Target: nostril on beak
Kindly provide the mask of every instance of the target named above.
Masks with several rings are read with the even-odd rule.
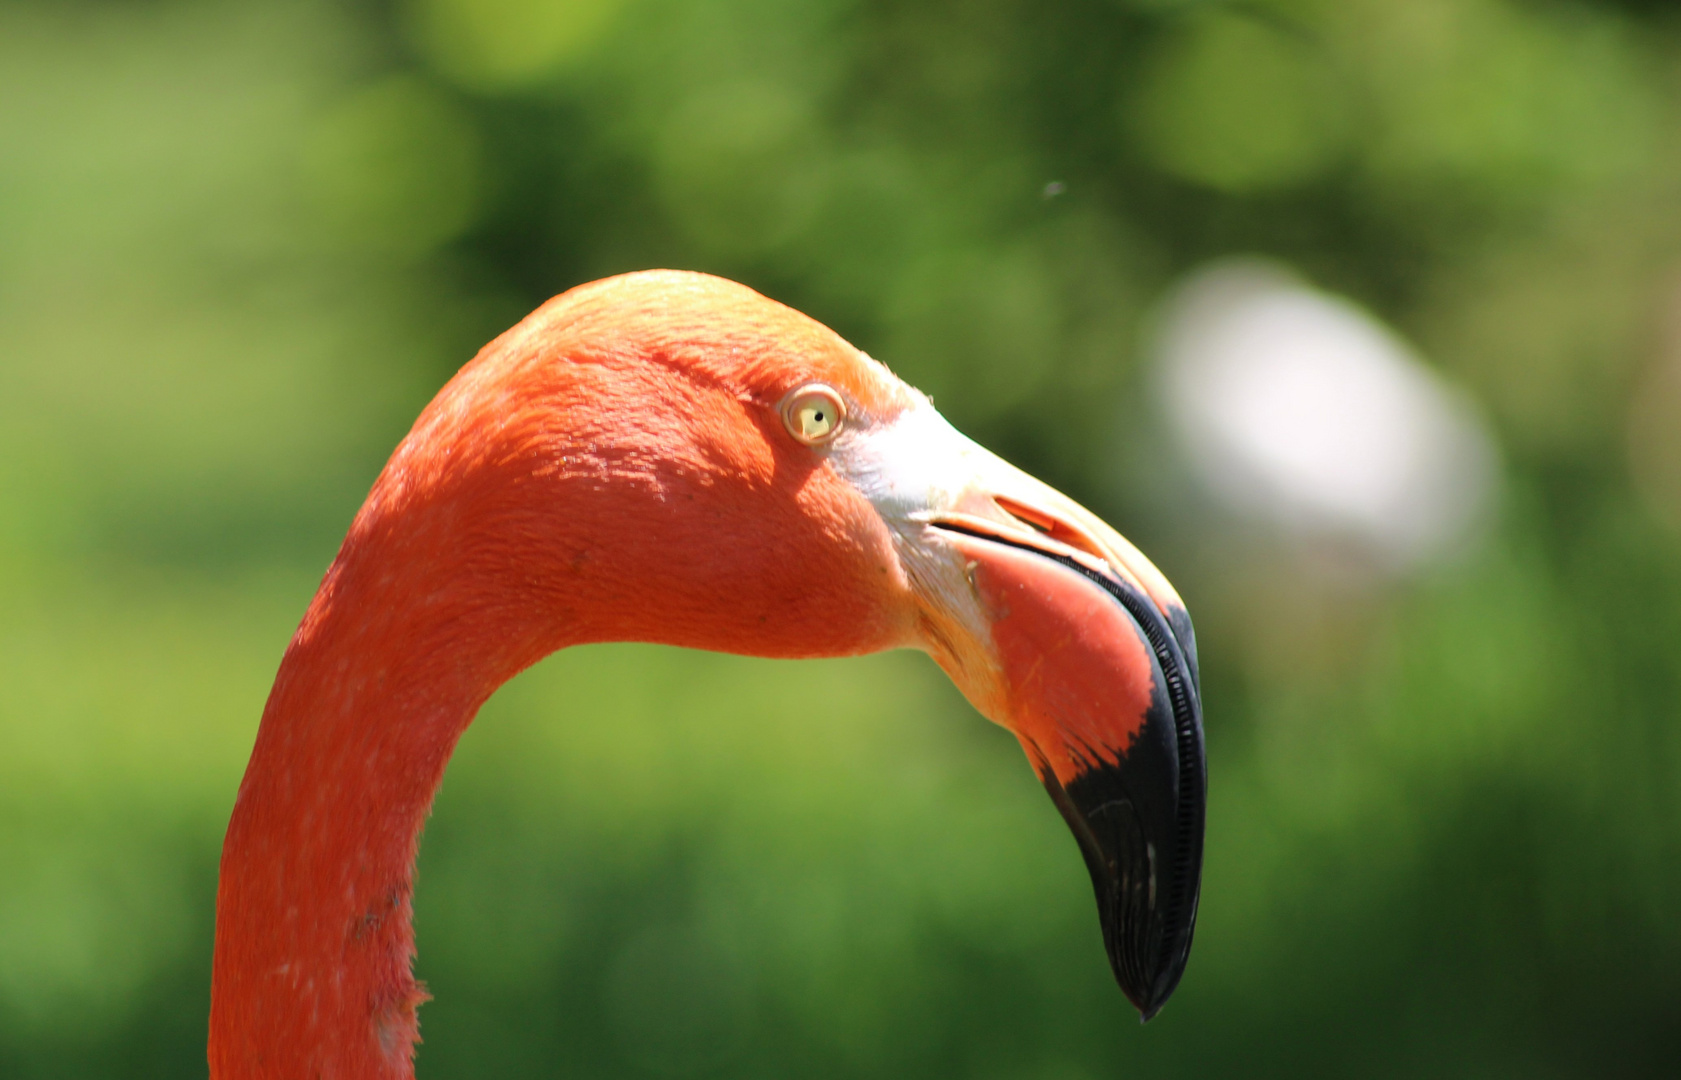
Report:
[[[1029,526],[1039,533],[1066,546],[1085,553],[1105,562],[1111,561],[1109,555],[1081,530],[1056,517],[1005,496],[994,496],[994,501],[1005,513]]]
[[[1016,513],[1006,507],[998,499],[994,502],[1004,514],[1019,523],[1043,535],[1050,536],[1052,531],[1051,527],[1039,520]]]

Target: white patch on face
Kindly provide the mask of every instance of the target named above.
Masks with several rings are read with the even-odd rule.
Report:
[[[930,512],[953,509],[962,493],[995,457],[956,430],[925,398],[886,425],[852,430],[831,457],[836,470],[870,500],[882,517],[896,531],[925,520]]]
[[[835,470],[869,500],[890,531],[901,567],[923,607],[925,616],[950,630],[953,622],[962,630],[943,643],[925,640],[919,644],[937,657],[970,699],[987,713],[987,702],[996,692],[991,651],[990,621],[969,577],[967,561],[948,534],[928,523],[935,515],[956,509],[960,501],[1003,463],[959,432],[919,394],[919,401],[889,423],[848,429],[835,444],[830,459]]]

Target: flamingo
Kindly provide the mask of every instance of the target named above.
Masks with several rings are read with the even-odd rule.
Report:
[[[1107,954],[1118,983],[1147,1021],[1163,1005],[1184,972],[1198,907],[1206,784],[1194,635],[1185,607],[1163,576],[1127,541],[1085,508],[962,437],[924,397],[822,324],[734,282],[691,272],[645,271],[582,285],[551,300],[485,347],[431,401],[377,479],[282,659],[229,822],[220,866],[208,1054],[213,1078],[410,1079],[424,989],[414,978],[411,898],[419,833],[457,739],[495,688],[555,649],[594,641],[650,642],[768,657],[842,656],[908,646],[928,651],[981,714],[1013,732],[1078,842],[1094,884]]]

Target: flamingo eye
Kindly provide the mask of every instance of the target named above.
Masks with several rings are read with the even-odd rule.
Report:
[[[821,445],[830,441],[838,434],[845,416],[845,409],[841,397],[832,389],[822,384],[811,384],[797,389],[786,398],[782,408],[782,417],[789,432],[798,441],[809,446]]]

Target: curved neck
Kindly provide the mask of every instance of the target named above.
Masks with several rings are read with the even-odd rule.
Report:
[[[516,610],[474,600],[448,578],[434,559],[388,558],[351,540],[325,581],[282,662],[230,822],[221,863],[209,1049],[212,1077],[411,1077],[417,1006],[428,996],[412,976],[411,894],[418,835],[454,745],[481,704],[498,685],[546,651]],[[404,567],[401,577],[386,574],[384,566]]]

